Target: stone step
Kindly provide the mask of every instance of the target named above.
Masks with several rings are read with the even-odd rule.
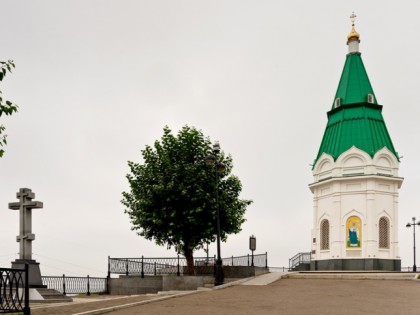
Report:
[[[400,273],[386,272],[382,273],[378,272],[292,272],[284,275],[283,278],[304,279],[338,279],[361,280],[410,280],[415,278],[415,274],[411,273]]]
[[[38,288],[37,287],[36,292],[37,293],[33,292],[31,300],[38,303],[57,303],[68,302],[72,302],[73,300],[72,298],[64,295],[58,291],[54,289],[42,288]]]
[[[69,298],[71,299],[53,299],[35,300],[31,301],[31,303],[49,304],[58,303],[72,303],[73,301],[73,299]]]

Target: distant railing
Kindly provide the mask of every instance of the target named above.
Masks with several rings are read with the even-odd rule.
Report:
[[[70,294],[85,294],[89,295],[93,293],[108,293],[108,279],[106,278],[90,277],[89,275],[86,277],[69,277],[64,275],[62,276],[42,276],[43,285],[45,285],[50,289],[54,289],[60,292],[65,295]]]
[[[146,275],[175,275],[188,274],[187,261],[185,257],[181,257],[178,255],[177,257],[163,258],[147,258],[143,256],[140,258],[114,258],[108,257],[108,277],[113,274],[138,275],[142,277]],[[195,273],[198,275],[214,275],[216,256],[212,257],[194,257],[194,263]],[[232,257],[222,259],[224,266],[251,266],[251,255],[246,256]],[[267,253],[264,254],[254,255],[254,266],[267,268]]]
[[[16,269],[0,268],[0,313],[22,313],[25,315],[30,315],[29,298],[28,273],[28,265],[26,264],[24,269]]]
[[[269,267],[269,272],[287,272],[291,271],[289,269],[289,267]]]
[[[310,263],[311,259],[311,252],[307,252],[303,253],[299,253],[289,259],[289,269],[291,270],[301,264],[306,263]]]
[[[414,272],[413,269],[413,267],[401,267],[401,272]],[[416,272],[419,272],[420,274],[420,268],[416,268]]]

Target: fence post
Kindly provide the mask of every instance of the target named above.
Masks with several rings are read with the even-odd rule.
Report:
[[[265,268],[268,268],[268,253],[266,252],[265,266]]]
[[[216,276],[216,255],[214,255],[213,268],[213,275]]]
[[[144,257],[142,254],[141,267],[141,278],[144,278]]]
[[[126,258],[126,259],[126,275],[127,277],[129,273],[128,258]]]
[[[177,256],[177,276],[180,276],[180,264],[179,253]]]
[[[90,292],[90,278],[88,274],[87,277],[87,294],[89,297],[91,293]]]
[[[109,294],[109,281],[111,272],[110,267],[110,256],[108,256],[108,272],[106,282],[106,294]]]
[[[156,264],[156,260],[154,263],[154,275],[155,277],[157,273]]]
[[[247,255],[247,260],[248,266],[250,266],[249,261],[249,252]]]
[[[110,267],[110,256],[108,256],[108,270],[107,277],[110,278],[110,272],[111,274]]]
[[[29,266],[27,262],[25,265],[25,280],[24,295],[25,293],[24,302],[24,315],[30,315],[29,295],[29,274],[28,276]]]
[[[65,278],[65,274],[63,274],[63,295],[66,295],[66,287]]]
[[[232,260],[231,258],[232,264],[233,267],[234,265],[234,258],[232,254]]]

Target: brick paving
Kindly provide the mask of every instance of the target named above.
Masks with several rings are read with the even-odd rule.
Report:
[[[118,296],[95,296],[83,298],[75,298],[74,302],[55,304],[31,303],[31,315],[68,315],[100,309],[108,307],[128,304],[153,299],[157,297],[157,295],[137,295],[135,296],[128,296],[124,297]]]
[[[202,315],[219,314],[239,315],[256,314],[272,315],[276,314],[320,314],[324,315],[333,314],[347,315],[362,314],[376,315],[393,314],[416,315],[420,314],[420,281],[406,280],[353,280],[331,279],[283,279],[266,286],[239,285],[221,290],[215,290],[152,303],[107,313],[111,315],[123,315],[142,314],[155,315],[162,314],[181,315],[198,314]]]
[[[349,314],[420,314],[420,281],[409,280],[333,279],[292,279],[279,280],[267,285],[260,285],[250,282],[221,289],[204,291],[193,294],[175,295],[171,297],[164,297],[157,295],[144,295],[125,297],[102,296],[84,299],[91,302],[85,302],[79,299],[75,302],[63,306],[43,305],[31,304],[32,315],[62,315],[75,314],[112,307],[117,305],[138,304],[145,300],[151,303],[132,306],[105,313],[113,315],[153,314],[184,314],[256,314]],[[95,314],[104,314],[99,312]]]

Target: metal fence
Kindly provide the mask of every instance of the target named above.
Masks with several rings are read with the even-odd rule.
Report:
[[[187,261],[185,257],[181,257],[178,255],[177,257],[161,258],[147,258],[143,256],[140,258],[114,258],[108,257],[108,278],[112,274],[139,275],[143,277],[146,275],[175,275],[188,274]],[[194,258],[194,263],[195,273],[198,275],[214,275],[216,256],[213,257],[198,257]],[[245,256],[222,258],[223,265],[228,266],[251,266],[252,258],[251,254]],[[267,253],[253,256],[254,262],[254,266],[267,268]]]
[[[86,277],[69,277],[64,275],[62,276],[42,276],[43,285],[45,285],[50,289],[54,289],[60,292],[65,295],[70,294],[85,294],[89,295],[93,293],[108,293],[108,279],[106,278],[90,277],[89,275]]]
[[[28,265],[25,265],[25,269],[16,269],[0,268],[0,313],[22,313],[26,315],[30,315],[29,298],[28,273]]]
[[[288,272],[290,271],[289,267],[284,267],[284,266],[282,267],[269,267],[269,272]]]
[[[299,253],[289,259],[289,269],[291,270],[296,267],[304,263],[310,263],[311,259],[311,252],[306,252],[302,253]]]
[[[223,264],[223,265],[228,266],[252,266],[252,262],[254,266],[259,267],[268,268],[268,255],[269,254],[265,253],[264,254],[252,255],[247,254],[249,255],[235,257],[233,256],[229,258],[222,258]]]

